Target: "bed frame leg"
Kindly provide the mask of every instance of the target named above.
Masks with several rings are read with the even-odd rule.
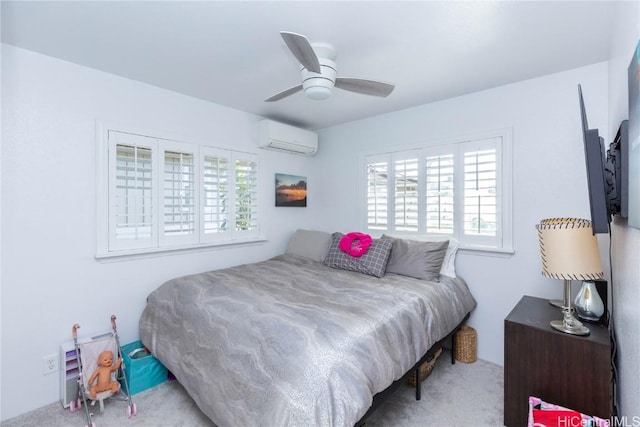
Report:
[[[417,401],[421,400],[421,388],[420,371],[420,367],[418,366],[415,371],[416,385],[416,399]]]
[[[455,337],[456,330],[451,336],[451,364],[455,364],[455,354],[456,350]]]

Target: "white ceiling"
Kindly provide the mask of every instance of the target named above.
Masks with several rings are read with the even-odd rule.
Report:
[[[2,1],[2,42],[6,43],[251,113],[312,129],[318,129],[607,60],[617,3],[610,1],[501,1],[409,1],[314,1],[136,1]],[[301,92],[275,103],[264,103],[264,99],[280,91],[300,83],[298,64],[278,33],[283,30],[304,34],[312,41],[331,42],[337,49],[338,76],[367,78],[394,83],[396,90],[387,98],[366,96],[335,89],[331,97],[323,101],[308,100]]]

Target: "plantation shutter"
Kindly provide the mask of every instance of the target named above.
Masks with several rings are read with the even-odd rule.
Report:
[[[256,154],[218,148],[202,143],[187,142],[138,134],[136,130],[125,131],[112,129],[101,124],[96,150],[97,188],[100,194],[97,201],[97,219],[96,258],[126,256],[170,250],[177,250],[264,240],[260,204],[259,183],[262,178],[260,174],[260,156]]]
[[[419,183],[418,176],[418,158],[409,157],[411,158],[394,159],[394,231],[413,232],[417,232],[419,223],[419,203],[418,199],[419,195],[418,187]],[[414,154],[404,153],[402,154],[411,156]]]
[[[163,209],[162,220],[162,232],[161,237],[162,243],[175,244],[191,243],[197,241],[196,228],[196,186],[195,182],[196,174],[196,157],[189,144],[184,144],[173,141],[163,141],[163,167],[162,190]]]
[[[389,164],[388,160],[370,158],[365,162],[366,172],[366,199],[367,221],[367,228],[371,230],[386,230],[388,226],[388,196],[389,174]]]
[[[201,240],[208,241],[222,238],[229,234],[229,199],[229,175],[230,153],[222,150],[216,150],[207,148],[203,148],[202,165],[203,174],[202,205],[202,227]]]
[[[135,135],[111,131],[108,133],[109,147],[109,250],[121,250],[154,247],[157,243],[157,235],[154,228],[155,220],[157,213],[155,172],[156,168],[156,161],[154,154],[157,143],[156,139]]]
[[[235,221],[235,232],[239,235],[258,235],[258,225],[258,156],[244,153],[233,153],[234,175],[234,199]]]
[[[440,154],[426,157],[426,232],[429,233],[450,235],[454,233],[454,154]]]
[[[511,137],[508,129],[450,143],[363,156],[363,168],[361,175],[364,196],[362,202],[363,228],[377,233],[381,231],[432,240],[457,239],[465,248],[481,250],[495,250],[507,252],[512,250],[511,213],[511,181],[505,181],[504,176],[511,176]]]
[[[463,217],[463,235],[471,241],[478,244],[486,243],[494,244],[498,238],[498,228],[499,214],[498,207],[500,200],[498,166],[500,162],[498,150],[499,138],[492,138],[463,144]]]

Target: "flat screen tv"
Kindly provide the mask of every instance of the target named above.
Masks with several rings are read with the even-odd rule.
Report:
[[[628,70],[629,112],[627,143],[628,150],[627,153],[628,177],[627,181],[628,209],[628,225],[640,229],[640,40],[634,50],[633,55]]]
[[[579,98],[581,114],[584,147],[588,186],[592,226],[594,234],[599,233],[608,233],[612,212],[610,206],[606,185],[605,177],[604,156],[603,148],[604,142],[597,129],[589,129],[581,86],[578,85]]]

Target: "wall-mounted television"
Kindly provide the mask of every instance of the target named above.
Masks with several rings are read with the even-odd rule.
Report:
[[[627,153],[628,163],[628,225],[640,229],[640,40],[634,50],[633,55],[628,70],[629,111],[628,144],[629,149]]]
[[[612,215],[627,216],[627,186],[628,180],[627,175],[628,131],[627,120],[622,123],[615,140],[610,145],[605,158],[604,147],[604,139],[600,137],[598,129],[589,129],[581,85],[578,85],[578,90],[582,124],[582,128],[591,217],[593,233],[608,233]]]

